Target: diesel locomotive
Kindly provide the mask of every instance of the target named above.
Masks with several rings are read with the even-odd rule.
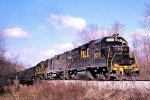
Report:
[[[140,70],[139,67],[138,60],[137,60],[135,52],[131,55],[127,41],[123,38],[118,35],[119,34],[115,34],[112,36],[106,37],[99,39],[90,41],[90,42],[76,48],[70,51],[67,51],[61,54],[55,56],[51,58],[44,61],[42,61],[35,66],[33,67],[17,73],[17,77],[21,80],[26,80],[47,79],[80,79],[101,80],[122,80],[139,75]]]

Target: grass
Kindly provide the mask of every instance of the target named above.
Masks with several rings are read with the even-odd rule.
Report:
[[[51,82],[43,81],[30,86],[25,85],[15,84],[11,86],[4,87],[5,94],[0,95],[0,100],[149,100],[150,98],[150,92],[144,93],[143,93],[139,90],[135,89],[131,89],[123,90],[107,88],[106,87],[102,88],[98,88],[94,86],[86,84],[87,85],[84,85],[80,83],[66,83],[57,81],[55,82]]]

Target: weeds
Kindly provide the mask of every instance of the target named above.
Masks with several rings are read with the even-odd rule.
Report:
[[[6,91],[0,97],[0,99],[7,100],[149,100],[150,98],[150,92],[144,93],[137,89],[129,89],[125,90],[106,88],[107,87],[101,88],[95,88],[95,86],[93,85],[87,85],[89,84],[84,85],[79,83],[72,83],[70,82],[66,83],[57,81],[55,82],[42,81],[41,83],[37,83],[31,86],[29,86],[17,84],[10,86],[4,87],[4,91]]]

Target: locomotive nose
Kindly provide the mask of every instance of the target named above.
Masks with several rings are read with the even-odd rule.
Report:
[[[114,64],[113,69],[112,67],[113,72],[118,73],[122,75],[127,75],[128,76],[135,75],[139,75],[139,70],[138,66],[134,64],[130,65],[124,65]]]

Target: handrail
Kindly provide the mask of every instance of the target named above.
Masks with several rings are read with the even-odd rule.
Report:
[[[119,53],[115,53],[111,61],[111,65],[112,67],[112,62],[113,62],[116,55],[117,54],[121,54]]]
[[[110,47],[108,47],[109,51],[108,49],[108,53],[107,58],[108,56],[107,61],[107,66],[108,68],[108,63],[110,55]]]
[[[135,60],[135,66],[136,64],[139,69],[139,64],[136,54],[136,50],[134,48],[133,52],[133,56]]]
[[[111,65],[112,67],[112,62],[113,62],[115,55],[116,57],[116,52],[113,56],[113,58],[111,60]]]

